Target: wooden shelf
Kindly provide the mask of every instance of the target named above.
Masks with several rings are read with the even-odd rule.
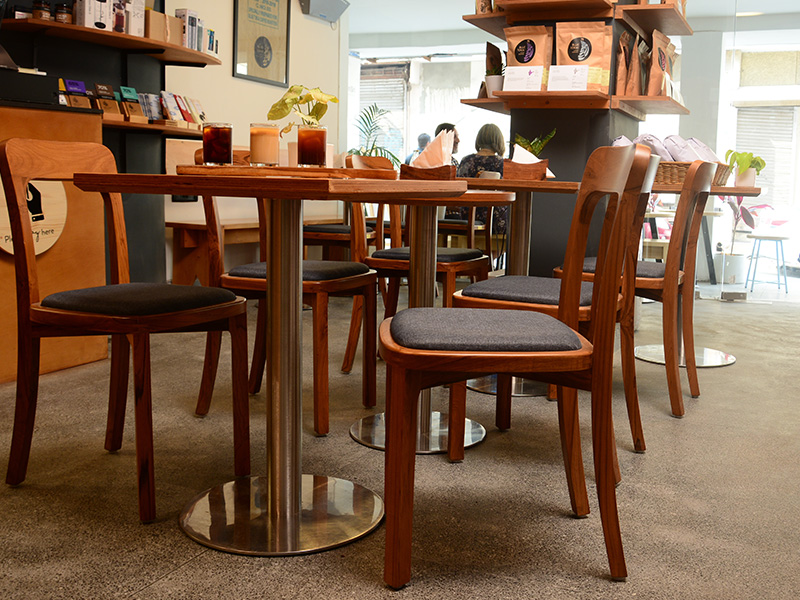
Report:
[[[126,121],[103,121],[103,129],[118,129],[132,131],[151,132],[157,132],[174,137],[187,138],[195,138],[202,139],[202,130],[190,129],[153,124],[133,123]]]
[[[639,120],[644,120],[647,114],[668,114],[687,115],[691,113],[687,108],[671,98],[654,96],[613,96],[611,102],[611,108],[625,113]]]
[[[613,5],[612,0],[495,0],[495,6],[503,9],[506,20],[509,24],[525,21],[555,20],[555,21],[609,18],[613,17]]]
[[[222,65],[221,60],[214,56],[177,45],[122,33],[110,32],[74,25],[36,19],[4,19],[2,23],[3,31],[17,31],[32,34],[63,38],[116,48],[125,51],[147,54],[165,63],[188,66]]]
[[[477,99],[462,99],[461,102],[463,104],[480,108],[503,114],[509,114],[509,110],[506,106],[503,101],[495,98],[479,98]]]
[[[617,5],[616,9],[615,18],[626,23],[630,27],[649,42],[652,32],[655,28],[666,35],[685,36],[692,35],[693,31],[676,4],[668,4],[664,5]]]
[[[464,15],[461,19],[480,29],[505,41],[504,28],[508,26],[504,12],[496,12],[492,13]]]
[[[610,108],[610,96],[605,93],[594,91],[550,92],[545,91],[535,92],[511,91],[500,91],[495,93],[496,97],[500,98],[508,109],[586,109],[605,110]]]

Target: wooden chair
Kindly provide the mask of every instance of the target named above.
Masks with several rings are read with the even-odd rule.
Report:
[[[463,437],[466,379],[492,373],[536,379],[559,385],[558,406],[561,441],[572,509],[579,517],[589,512],[581,455],[576,388],[592,391],[592,431],[596,484],[611,575],[619,580],[627,575],[621,540],[615,489],[615,448],[611,408],[613,348],[619,285],[627,237],[650,155],[631,147],[597,148],[587,161],[570,232],[558,318],[528,311],[418,308],[402,311],[380,326],[380,352],[387,365],[387,425],[385,481],[386,528],[385,582],[396,589],[408,583],[411,573],[411,541],[418,396],[421,389],[451,383],[449,428],[451,439]],[[577,333],[582,265],[593,210],[605,195],[611,196],[605,220],[612,222],[609,244],[601,254],[592,300],[593,341]]]
[[[249,432],[249,410],[246,383],[247,355],[245,299],[218,288],[130,282],[125,224],[121,196],[117,194],[103,194],[107,226],[110,281],[106,286],[56,292],[41,298],[30,216],[26,202],[26,190],[29,181],[38,179],[67,181],[68,196],[78,193],[70,182],[74,172],[116,173],[115,157],[101,144],[9,139],[0,143],[0,166],[12,230],[16,273],[18,325],[18,356],[16,413],[6,482],[16,486],[25,479],[32,438],[38,393],[39,351],[41,338],[92,335],[111,336],[112,344],[108,423],[105,448],[112,453],[121,447],[125,413],[130,353],[132,345],[135,404],[136,456],[140,520],[147,522],[156,518],[153,458],[153,441],[150,378],[150,333],[196,331],[230,332],[232,343],[234,445],[235,472],[238,477],[248,475],[250,467]],[[43,260],[57,259],[57,245],[44,256]]]
[[[362,324],[364,333],[363,354],[362,399],[365,407],[373,407],[376,403],[376,312],[377,276],[360,260],[366,252],[364,217],[360,207],[355,207],[353,213],[354,261],[303,261],[303,302],[311,306],[313,314],[313,346],[314,430],[319,435],[326,435],[329,429],[328,342],[328,297],[333,296],[351,296],[359,299],[359,306],[363,307],[363,319],[360,314],[355,325]],[[220,286],[249,298],[259,300],[256,331],[249,385],[250,393],[257,393],[260,388],[266,364],[266,304],[263,300],[267,291],[266,286],[266,221],[268,212],[268,199],[257,198],[261,241],[261,262],[242,265],[223,273],[222,249],[219,243],[220,235],[214,197],[203,197],[209,236],[209,247],[212,254],[218,256],[210,261],[215,267],[208,277]],[[220,348],[220,336],[210,333],[208,337],[202,389],[196,408],[197,415],[206,415],[209,409]]]
[[[467,219],[450,218],[446,217],[438,220],[438,231],[439,235],[448,236],[457,235],[466,237],[466,247],[471,249],[476,248],[476,234],[482,234],[487,255],[489,256],[490,264],[494,265],[494,257],[492,245],[492,219],[493,207],[487,207],[487,213],[486,222],[476,220],[477,207],[470,207],[467,213]]]

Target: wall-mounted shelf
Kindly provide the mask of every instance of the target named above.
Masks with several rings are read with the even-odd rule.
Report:
[[[495,0],[495,6],[503,9],[507,23],[512,24],[519,22],[535,20],[578,20],[611,18],[614,10],[612,0]]]
[[[599,91],[537,92],[511,91],[497,91],[494,96],[502,100],[508,109],[584,109],[605,110],[610,108],[610,95]]]
[[[615,19],[625,23],[649,42],[653,29],[657,29],[666,35],[687,36],[694,34],[692,29],[676,4],[667,4],[663,5],[616,5]]]
[[[495,13],[463,15],[463,20],[480,29],[505,41],[504,28],[508,26],[506,21],[504,12],[493,12]]]
[[[103,121],[103,129],[115,129],[132,131],[151,132],[158,132],[172,137],[185,138],[202,138],[202,131],[199,130],[153,124],[137,123],[133,123],[126,121]]]
[[[147,54],[165,63],[190,66],[222,65],[221,60],[214,56],[177,45],[141,37],[121,33],[109,32],[91,28],[31,18],[32,19],[4,19],[2,23],[3,31],[17,31],[35,35],[42,35],[80,41],[119,49],[125,51]]]
[[[509,114],[510,112],[508,108],[503,101],[496,98],[480,98],[476,99],[462,99],[460,103],[467,105],[503,114]]]
[[[687,108],[678,102],[668,97],[644,96],[614,96],[611,100],[611,108],[625,113],[639,120],[644,120],[647,114],[668,114],[687,115],[691,113]]]

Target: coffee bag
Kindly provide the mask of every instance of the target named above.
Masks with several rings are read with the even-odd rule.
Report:
[[[503,29],[508,46],[507,66],[543,66],[542,86],[545,86],[548,80],[549,68],[552,62],[553,28],[548,26],[517,26]]]
[[[613,39],[611,26],[601,21],[591,21],[587,22],[565,22],[556,24],[556,65],[586,65],[589,69],[587,89],[608,93],[609,86]]]
[[[629,71],[633,49],[634,36],[628,31],[623,31],[620,36],[617,50],[616,79],[615,93],[618,95],[625,95]]]
[[[647,91],[646,95],[651,96],[670,96],[671,88],[671,62],[668,49],[670,42],[669,38],[658,30],[653,30],[652,35],[652,47],[649,66]]]

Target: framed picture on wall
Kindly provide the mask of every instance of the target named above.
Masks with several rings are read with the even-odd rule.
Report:
[[[288,87],[288,64],[290,0],[234,0],[234,43],[233,76],[282,87]]]

